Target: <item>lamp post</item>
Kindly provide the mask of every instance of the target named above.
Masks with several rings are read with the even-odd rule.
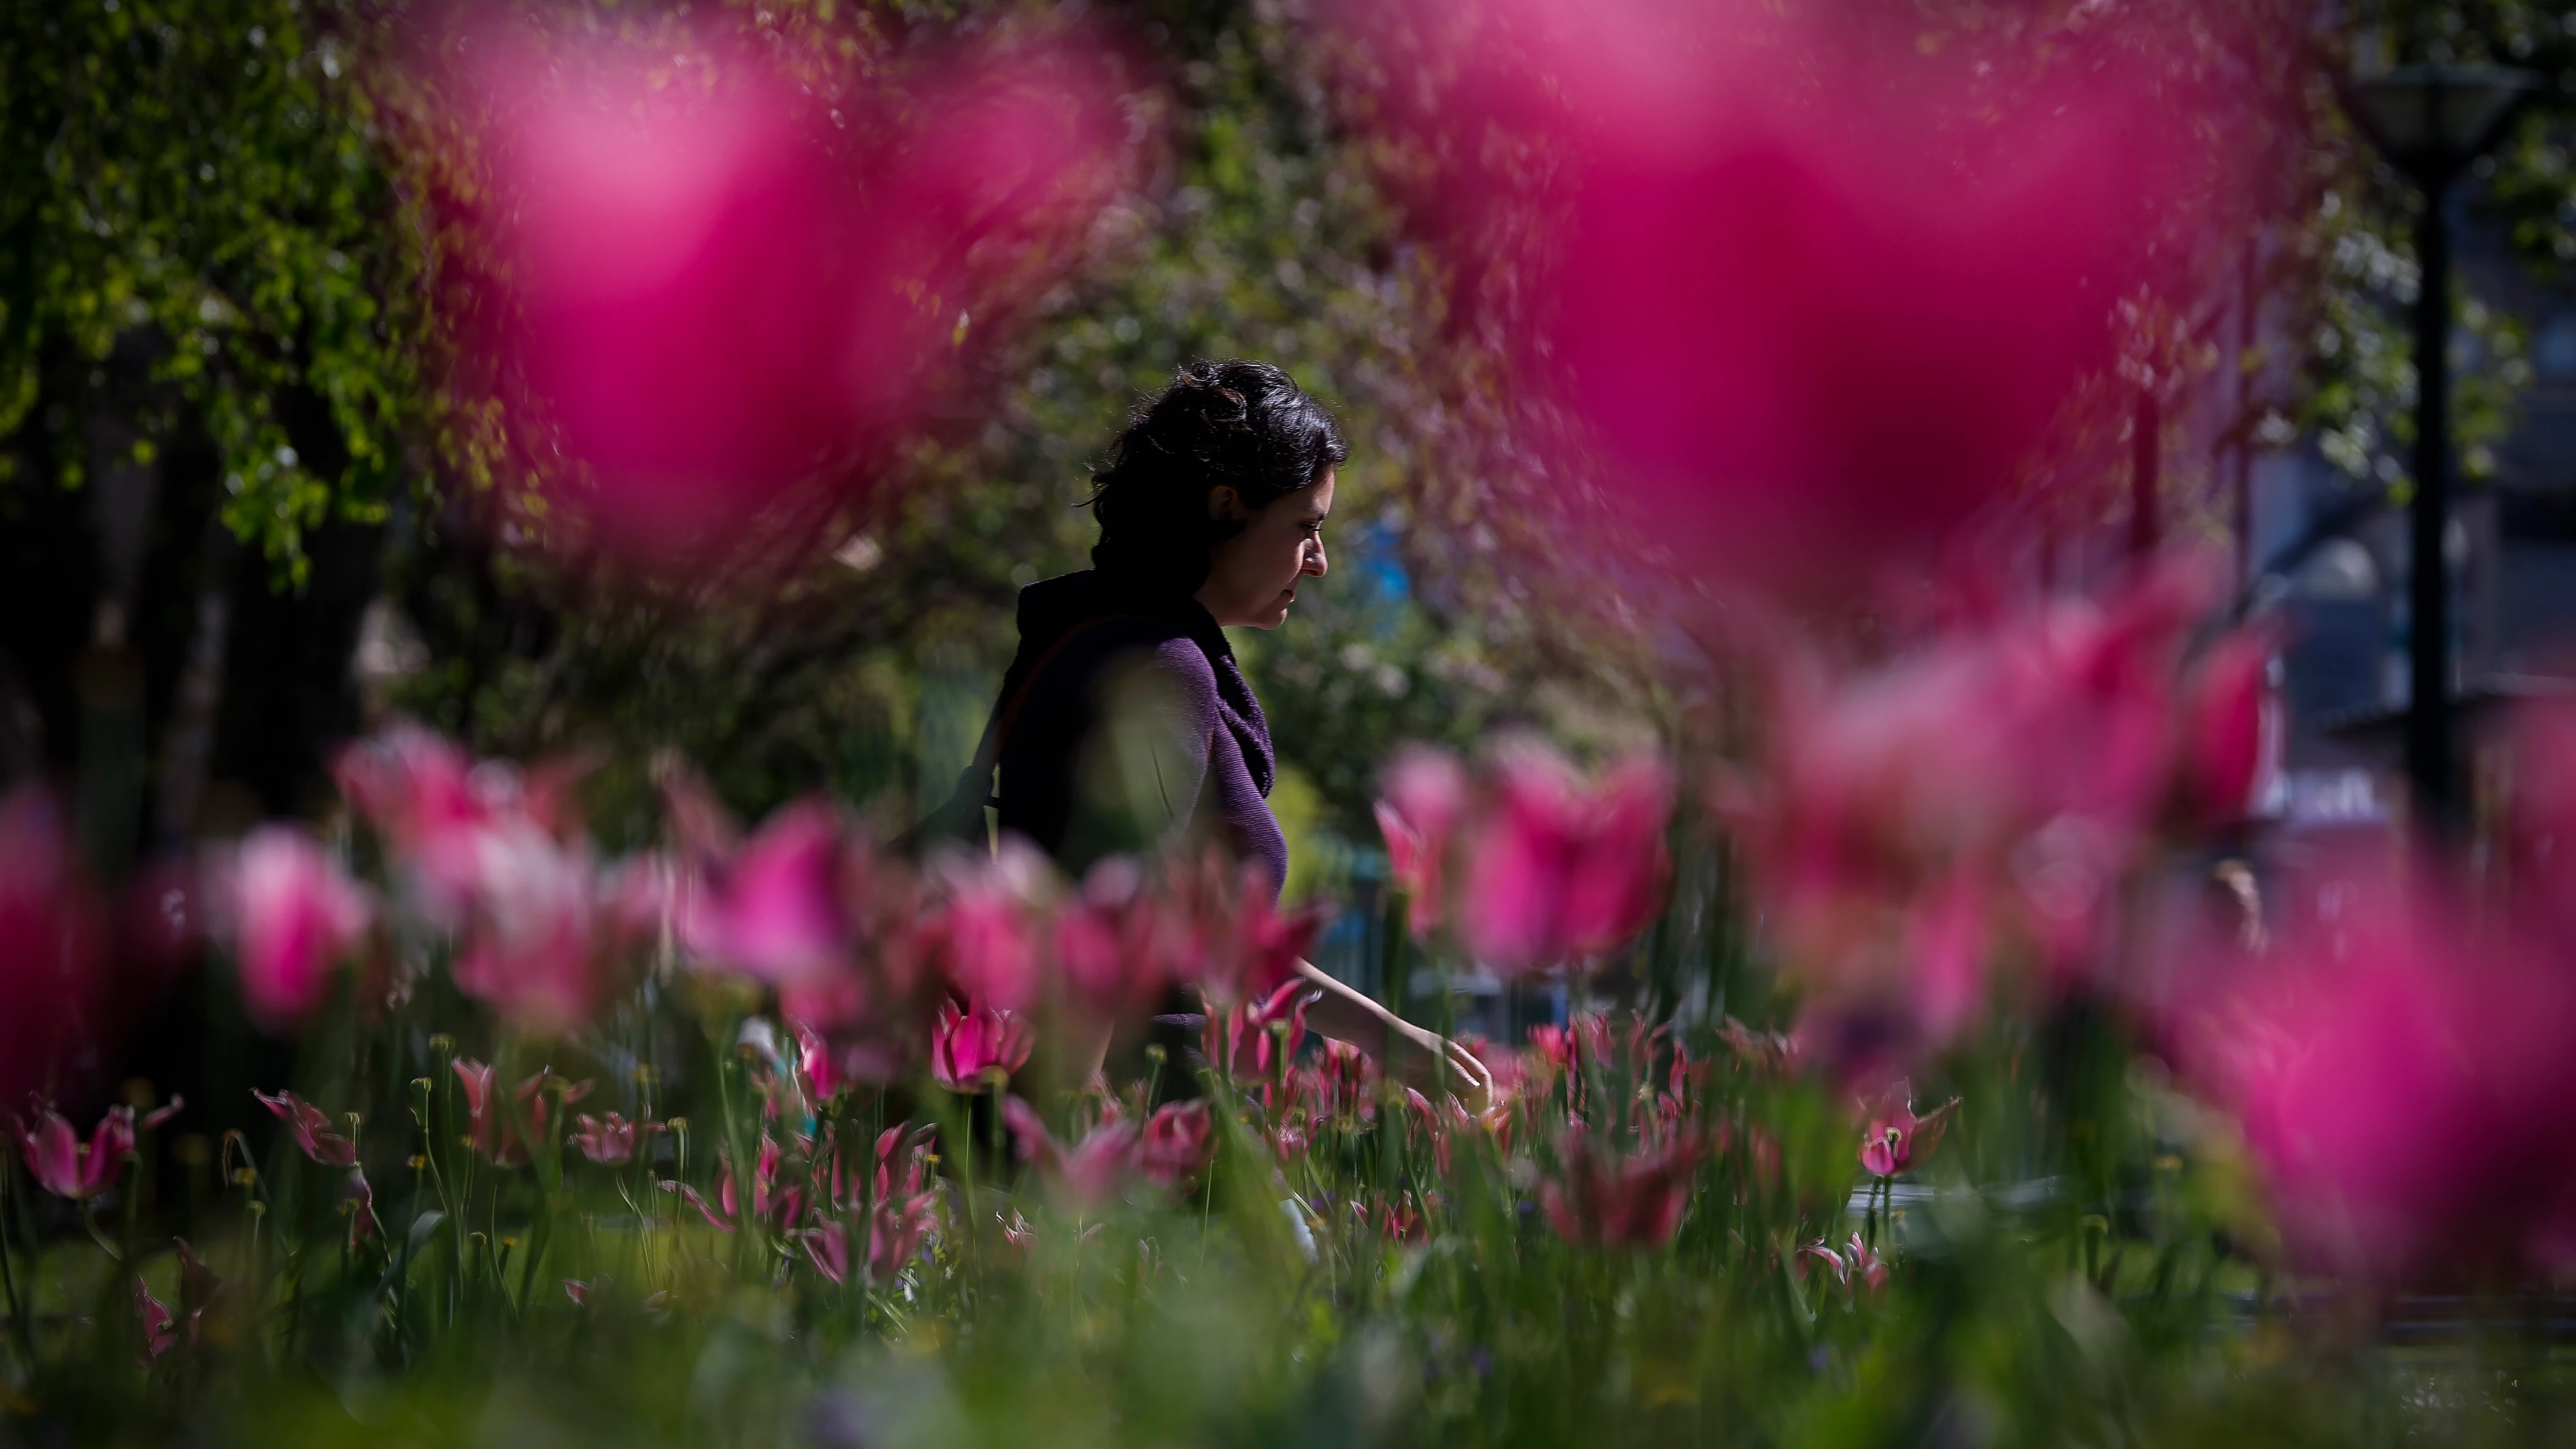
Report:
[[[2452,323],[2450,241],[2447,205],[2456,178],[2492,143],[2518,101],[2540,83],[2532,72],[2492,66],[2412,66],[2395,68],[2351,83],[2342,90],[2345,108],[2391,163],[2416,184],[2424,197],[2416,228],[2420,279],[2413,320],[2418,387],[2411,529],[2409,698],[2404,753],[2417,815],[2435,832],[2447,832],[2457,824],[2458,769],[2451,713],[2451,615],[2446,543],[2452,502],[2448,341]]]

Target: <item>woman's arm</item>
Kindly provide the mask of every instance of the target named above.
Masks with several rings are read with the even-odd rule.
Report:
[[[1482,1112],[1490,1105],[1492,1073],[1461,1044],[1403,1020],[1387,1008],[1307,961],[1299,960],[1297,970],[1314,988],[1306,997],[1306,1024],[1321,1035],[1353,1044],[1377,1058],[1386,1074],[1437,1099],[1443,1091],[1456,1095],[1471,1111]]]

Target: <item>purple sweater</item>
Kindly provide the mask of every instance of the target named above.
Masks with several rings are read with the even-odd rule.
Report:
[[[1003,741],[999,759],[1000,821],[1077,873],[1105,853],[1143,848],[1174,827],[1204,827],[1243,859],[1263,862],[1276,889],[1287,873],[1287,841],[1267,803],[1276,768],[1266,719],[1219,626],[1197,601],[1094,570],[1048,579],[1022,589],[1018,604],[1020,643],[1001,690],[1006,703],[1035,675]],[[1148,819],[1109,821],[1076,774],[1110,705],[1101,686],[1114,672],[1132,664],[1147,670],[1155,703],[1146,722],[1153,778],[1128,784],[1127,795],[1145,794]]]

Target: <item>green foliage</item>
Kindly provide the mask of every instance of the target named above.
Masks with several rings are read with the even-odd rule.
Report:
[[[79,486],[92,464],[87,432],[106,408],[104,363],[122,348],[146,358],[157,390],[135,418],[134,458],[144,462],[182,426],[203,430],[219,454],[225,522],[290,575],[300,573],[304,535],[331,517],[376,517],[394,489],[422,413],[416,247],[391,186],[373,111],[359,78],[373,37],[365,9],[317,9],[289,0],[81,0],[77,3],[11,6],[0,20],[0,98],[8,141],[0,147],[0,431],[19,470],[44,458],[43,475],[6,479],[7,488]]]

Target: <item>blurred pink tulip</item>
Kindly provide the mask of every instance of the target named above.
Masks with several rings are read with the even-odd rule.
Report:
[[[270,1096],[254,1090],[251,1095],[275,1115],[286,1122],[300,1149],[312,1160],[326,1165],[347,1167],[356,1165],[357,1149],[354,1141],[333,1131],[330,1118],[317,1107],[289,1091]]]
[[[1409,926],[1418,935],[1437,928],[1445,917],[1447,882],[1446,860],[1456,829],[1470,805],[1468,772],[1452,754],[1415,745],[1399,752],[1387,769],[1375,813],[1388,852],[1390,879],[1409,896]]]
[[[699,957],[781,986],[818,983],[844,962],[855,940],[853,923],[843,900],[845,849],[840,826],[829,806],[813,800],[778,811],[743,847],[705,875],[680,915],[682,941]]]
[[[494,27],[475,39],[464,122],[491,163],[489,195],[461,187],[452,199],[462,220],[485,231],[512,299],[473,340],[475,366],[525,404],[522,426],[588,474],[559,496],[598,540],[652,565],[680,566],[731,540],[776,502],[812,487],[826,500],[867,483],[874,452],[933,403],[957,363],[1041,284],[1052,251],[1079,238],[1112,193],[1127,142],[1103,58],[1074,40],[959,49],[904,73],[872,67],[826,89],[746,31],[738,41],[711,23],[632,40],[542,41],[533,30]],[[667,84],[675,50],[697,66]]]
[[[528,1161],[528,1141],[546,1142],[551,1106],[545,1087],[553,1077],[549,1066],[518,1083],[507,1102],[496,1093],[496,1068],[464,1057],[450,1062],[464,1095],[467,1114],[466,1139],[475,1152],[501,1166],[516,1166]],[[587,1079],[566,1084],[559,1094],[566,1107],[588,1096],[593,1084]],[[511,1110],[511,1100],[519,1104],[516,1116]],[[522,1137],[522,1118],[528,1135]]]
[[[1564,400],[1661,541],[1700,571],[1795,593],[1829,591],[1926,557],[2013,482],[2080,379],[2111,359],[2110,309],[2145,274],[2158,228],[2176,208],[2198,117],[2177,113],[2152,65],[2110,44],[2082,50],[2068,80],[2006,87],[1952,54],[1867,44],[1866,23],[1825,9],[1642,0],[1339,0],[1327,10],[1375,51],[1405,24],[1443,45],[1384,90],[1381,123],[1434,163],[1433,193],[1414,209],[1469,281],[1503,269],[1536,316],[1517,330],[1526,369]],[[1525,196],[1529,168],[1493,158],[1545,154],[1546,196]],[[1538,236],[1497,219],[1513,203],[1535,211]]]
[[[603,1120],[587,1114],[579,1114],[573,1139],[587,1159],[598,1165],[621,1165],[632,1160],[640,1143],[663,1130],[661,1123],[628,1121],[612,1110]]]
[[[180,1334],[176,1318],[168,1306],[152,1295],[144,1278],[139,1274],[134,1278],[133,1291],[143,1333],[147,1361],[156,1360],[179,1342]]]
[[[1137,1152],[1137,1165],[1146,1177],[1167,1190],[1178,1188],[1203,1171],[1214,1158],[1213,1117],[1205,1100],[1168,1104],[1156,1111],[1144,1126]]]
[[[39,1113],[32,1128],[22,1120],[13,1123],[24,1163],[39,1186],[57,1196],[81,1202],[114,1187],[135,1144],[135,1116],[132,1108],[120,1106],[109,1109],[98,1122],[87,1144],[80,1143],[70,1122],[49,1107]]]
[[[1859,1156],[1864,1169],[1883,1179],[1911,1169],[1918,1160],[1931,1154],[1959,1103],[1955,1099],[1921,1118],[1912,1109],[1910,1081],[1900,1080],[1889,1087],[1874,1104],[1865,1104],[1867,1123]]]
[[[1186,949],[1186,924],[1173,920],[1156,895],[1146,889],[1143,874],[1133,861],[1113,856],[1096,864],[1087,875],[1078,896],[1056,915],[1054,935],[1054,956],[1077,1000],[1095,1014],[1115,1021],[1151,1010],[1171,980]]]
[[[300,1026],[330,996],[333,968],[364,936],[375,914],[372,896],[308,835],[296,828],[272,825],[258,828],[240,842],[228,871],[228,905],[245,1005],[255,1023],[274,1033]]]
[[[2263,633],[2248,631],[2229,635],[2213,647],[2198,668],[2188,707],[2182,804],[2191,823],[2204,826],[2228,826],[2243,820],[2255,806],[2269,766],[2276,724],[2269,680],[2275,642]]]
[[[1890,1274],[1890,1269],[1885,1259],[1866,1246],[1860,1234],[1856,1232],[1851,1235],[1846,1248],[1846,1257],[1854,1275],[1861,1283],[1874,1292],[1883,1288]]]
[[[954,990],[1006,1012],[1024,1011],[1037,1002],[1042,935],[1034,900],[1042,884],[1052,879],[1040,856],[1008,847],[1000,856],[942,872],[945,901],[928,930],[941,969]]]
[[[460,992],[489,1005],[516,1026],[559,1033],[586,1024],[598,1008],[607,967],[603,911],[606,891],[585,846],[563,844],[522,819],[478,827],[459,842],[471,853],[459,876],[467,891],[466,936],[449,969]]]
[[[416,724],[402,722],[343,750],[333,762],[333,773],[342,794],[397,851],[416,852],[430,839],[456,826],[480,822],[491,813],[488,795],[474,783],[472,759],[452,742]]]
[[[76,1061],[95,1047],[108,1003],[102,999],[102,933],[93,899],[76,865],[66,825],[52,797],[41,789],[23,788],[0,800],[0,1100],[16,1101],[31,1093],[68,1090]]]
[[[1551,1226],[1565,1241],[1581,1246],[1657,1250],[1669,1243],[1685,1210],[1700,1156],[1684,1139],[1675,1138],[1622,1157],[1593,1143],[1589,1130],[1578,1121],[1569,1125],[1558,1147],[1560,1171],[1540,1184],[1540,1204]]]
[[[2278,1205],[2285,1238],[2308,1265],[2396,1280],[2503,1269],[2508,1272],[2556,1231],[2551,1216],[2576,1178],[2554,1150],[2563,1103],[2576,1096],[2576,982],[2549,956],[2513,939],[2486,932],[2405,883],[2365,872],[2328,880],[2315,919],[2286,931],[2264,958],[2199,984],[2199,1010],[2187,1014],[2179,1049],[2192,1075],[2237,1114]]]
[[[1812,1258],[1832,1274],[1837,1285],[1847,1285],[1849,1280],[1845,1260],[1838,1251],[1820,1240],[1802,1245],[1797,1249],[1793,1265],[1803,1282],[1807,1265],[1805,1260]]]
[[[1324,907],[1317,903],[1282,914],[1275,906],[1275,892],[1260,862],[1247,862],[1231,868],[1211,853],[1169,882],[1171,908],[1187,921],[1172,923],[1189,938],[1180,963],[1179,978],[1199,987],[1212,1020],[1238,1006],[1264,998],[1292,978],[1324,926]]]
[[[1003,1102],[1004,1117],[1015,1139],[1019,1158],[1032,1164],[1057,1196],[1074,1211],[1088,1211],[1111,1201],[1128,1177],[1139,1169],[1140,1134],[1134,1123],[1113,1115],[1104,1117],[1069,1149],[1059,1145],[1036,1112],[1017,1096]]]
[[[934,1027],[931,1054],[932,1076],[939,1086],[955,1092],[977,1093],[1025,1065],[1034,1045],[1026,1021],[1013,1014],[977,1004],[963,1011],[952,1001],[941,1005]]]
[[[1671,777],[1662,763],[1641,757],[1616,765],[1588,788],[1561,757],[1542,746],[1522,742],[1495,756],[1492,806],[1479,818],[1468,855],[1459,923],[1464,942],[1479,960],[1505,973],[1530,971],[1608,952],[1643,930],[1660,906],[1670,866],[1662,835],[1671,805]]]
[[[1975,1024],[1999,987],[2058,992],[2097,985],[2120,934],[2126,883],[2164,840],[2234,825],[2243,816],[2262,768],[2268,643],[2258,634],[2225,635],[2192,663],[2184,646],[2214,597],[2201,561],[2187,556],[2143,572],[2104,602],[2060,598],[2026,614],[1963,621],[1875,668],[1837,672],[1817,654],[1783,649],[1773,660],[1772,719],[1755,768],[1721,785],[1712,804],[1746,847],[1757,896],[1787,963],[1809,989],[1816,1041],[1844,1069],[1871,1076],[1879,1065],[1849,1058],[1860,1043],[1901,1071],[1904,1057],[1951,1043]],[[1997,972],[2026,961],[2027,975]]]

